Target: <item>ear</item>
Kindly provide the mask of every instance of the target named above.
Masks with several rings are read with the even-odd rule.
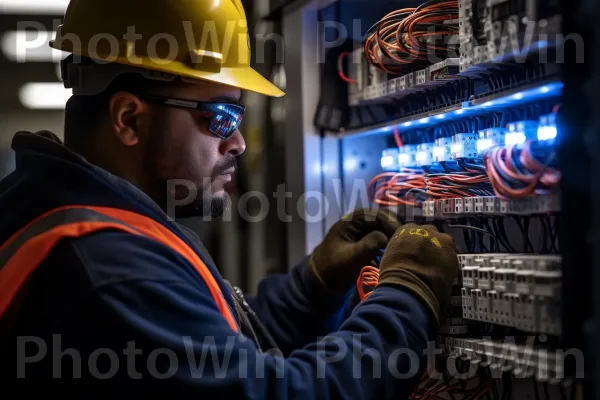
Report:
[[[112,96],[109,102],[109,107],[110,123],[113,130],[121,142],[126,146],[133,146],[139,143],[140,139],[140,127],[142,126],[141,119],[148,114],[149,107],[133,94],[126,92],[119,92]]]

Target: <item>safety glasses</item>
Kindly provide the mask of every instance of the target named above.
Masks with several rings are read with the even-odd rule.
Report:
[[[245,110],[245,106],[233,103],[215,102],[206,102],[194,101],[166,98],[155,96],[140,95],[136,94],[137,98],[161,105],[197,111],[211,113],[207,118],[209,121],[208,128],[211,133],[224,140],[229,139],[235,132],[238,128],[242,120]]]

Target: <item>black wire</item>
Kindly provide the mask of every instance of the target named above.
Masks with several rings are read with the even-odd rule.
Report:
[[[509,400],[512,396],[512,378],[510,373],[504,373],[503,378],[503,392],[502,399],[500,400]]]
[[[554,223],[552,229],[552,246],[556,253],[559,253],[558,233],[559,231],[559,217],[555,215],[554,219]]]
[[[490,245],[488,251],[488,246],[485,242],[484,238],[484,234],[478,233],[480,237],[481,242],[485,252],[493,252],[497,244],[497,240],[493,242],[491,237],[489,241]],[[475,219],[475,222],[476,223],[472,224],[481,229],[485,229],[489,232],[490,230],[491,229],[486,229],[483,222],[479,219]]]
[[[531,241],[530,236],[530,218],[532,217],[527,216],[525,217],[524,218],[524,231],[525,237],[527,244],[528,247],[531,251],[534,254],[535,250]]]
[[[469,230],[469,234],[473,245],[473,253],[480,252],[481,252],[481,250],[479,246],[478,237],[475,231],[471,230]]]
[[[484,234],[483,234],[479,231],[475,231],[476,236],[477,234],[477,238],[479,245],[479,251],[483,253],[488,253],[489,251],[487,246],[485,243],[484,238]],[[474,226],[477,228],[482,229],[482,228],[478,226]]]
[[[482,240],[482,235],[476,230],[470,230],[471,237],[474,244],[475,251],[476,253],[480,253],[484,252],[484,250]],[[466,223],[463,225],[472,226],[473,224],[473,218],[467,218]]]
[[[565,387],[563,385],[559,384],[559,388],[562,400],[569,400],[569,399],[566,392]]]
[[[548,242],[551,235],[550,229],[545,218],[543,215],[539,217],[540,223],[542,230],[542,238],[541,253],[543,254],[547,254],[550,252]]]
[[[494,399],[496,400],[500,400],[499,397],[499,393],[497,388],[496,381],[495,379],[492,379],[492,390],[494,395]],[[490,326],[491,328],[491,323]]]
[[[430,5],[442,2],[446,0],[430,0],[420,5],[415,9],[414,14],[423,8],[424,8]]]
[[[529,239],[529,226],[527,217],[523,217],[522,222],[523,220],[523,242],[524,252],[528,254],[530,246]]]
[[[504,250],[509,251],[508,247],[505,242],[503,237],[501,236],[499,232],[497,223],[497,219],[493,217],[490,220],[493,233],[498,237],[499,243],[503,248]]]
[[[504,225],[504,218],[501,217],[496,220],[496,222],[498,225],[498,231],[504,240],[507,246],[508,251],[511,253],[515,253],[517,252],[510,241],[507,234],[506,233],[506,228]]]
[[[443,375],[444,383],[445,383],[447,387],[451,387],[451,379],[449,379],[448,372],[448,371],[445,367],[443,370]],[[446,393],[450,396],[451,400],[456,400],[456,399],[452,393],[448,390]]]
[[[427,4],[434,4],[442,0],[431,0],[426,3],[421,5],[412,13],[405,12],[397,15],[392,15],[377,22],[369,28],[362,41],[363,47],[367,38],[372,34],[376,35],[376,44],[379,45],[380,49],[385,56],[392,59],[392,53],[386,46],[382,45],[382,39],[377,33],[382,25],[388,22],[395,21],[399,22],[412,15]],[[416,50],[418,54],[428,50],[431,47],[427,44],[417,43],[417,49],[411,49],[405,42],[395,43],[399,48],[404,50],[407,54],[411,54],[411,50]],[[446,15],[447,11],[433,11],[427,15],[434,16],[439,16]],[[451,27],[441,24],[429,24],[421,23],[416,25],[417,28],[421,26],[434,26],[436,25],[443,26],[447,29]],[[396,56],[401,57],[401,55],[396,51]],[[445,46],[450,50],[452,46]]]
[[[463,237],[465,244],[465,245],[467,248],[467,252],[469,253],[473,253],[472,244],[469,235],[469,231],[465,230],[463,230]]]
[[[496,240],[494,243],[490,238],[490,242],[491,251],[494,252],[500,252],[499,241],[500,243],[500,238],[498,237],[496,232],[493,232],[493,229],[490,227],[488,218],[487,219],[482,220],[483,227],[489,232],[490,230],[494,233]]]
[[[517,225],[522,235],[522,240],[523,252],[526,253],[527,251],[527,242],[524,228],[519,217],[515,216],[513,216],[513,218]]]
[[[479,252],[485,253],[489,252],[487,245],[485,244],[484,235],[481,231],[475,231],[479,245]],[[475,218],[475,219],[472,220],[471,225],[477,228],[482,229],[483,229],[482,225],[479,220]]]
[[[372,25],[366,32],[362,39],[361,44],[364,48],[364,43],[366,40],[370,35],[371,34],[375,34],[377,29],[380,25],[389,22],[398,20],[396,21],[400,22],[406,18],[401,16],[408,16],[412,14],[409,12],[405,12],[403,13],[387,17],[380,20]]]
[[[548,384],[546,381],[543,386],[544,392],[545,398],[546,396],[546,400],[550,400],[549,392],[548,388]]]
[[[474,232],[467,230],[463,230],[463,236],[465,240],[468,250],[469,253],[474,253],[475,251],[475,243],[472,234]],[[464,218],[456,220],[460,224],[467,224],[468,220]]]
[[[510,252],[514,253],[518,252],[516,250],[510,241],[508,237],[504,223],[504,218],[500,217],[497,221],[499,229],[499,231],[501,235],[504,239],[508,246]]]
[[[535,400],[541,400],[539,394],[537,383],[535,379],[536,378],[532,378],[533,387],[535,396]]]
[[[486,230],[485,229],[467,225],[458,224],[452,225],[454,224],[450,224],[446,227],[451,228],[453,228],[471,230],[479,233],[483,235],[487,235],[493,238],[496,244],[498,243],[498,239],[497,236],[490,232]]]
[[[549,239],[548,252],[551,253],[557,253],[558,251],[555,241],[555,234],[552,220],[550,216],[546,215],[542,216],[542,217],[546,222],[546,224],[548,228]]]

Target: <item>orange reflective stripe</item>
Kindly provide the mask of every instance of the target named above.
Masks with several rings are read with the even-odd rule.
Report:
[[[12,244],[22,234],[39,222],[55,213],[71,210],[88,210],[109,217],[106,221],[83,221],[61,224],[51,228],[44,232],[29,239],[15,250],[0,271],[0,317],[6,312],[19,290],[29,277],[48,255],[57,242],[66,237],[78,237],[101,230],[114,228],[134,234],[142,234],[159,242],[178,252],[185,259],[192,264],[206,284],[217,306],[231,328],[237,332],[238,326],[218,284],[210,271],[199,256],[180,238],[164,226],[148,217],[135,213],[123,210],[105,207],[77,206],[68,206],[55,209],[37,218],[25,227],[21,229],[0,247],[0,254]]]
[[[29,240],[14,253],[0,271],[0,316],[2,316],[7,310],[20,289],[31,275],[49,254],[58,241],[66,237],[78,237],[104,229],[115,228],[127,231],[131,233],[137,234],[137,232],[122,225],[106,222],[79,222],[59,226],[43,234],[37,236]]]
[[[187,261],[191,263],[203,279],[207,286],[220,311],[226,319],[232,329],[237,330],[237,324],[218,284],[210,271],[199,256],[181,239],[166,227],[148,217],[135,213],[118,209],[102,207],[87,207],[87,208],[109,216],[125,223],[133,226],[146,236],[153,238],[180,253]]]

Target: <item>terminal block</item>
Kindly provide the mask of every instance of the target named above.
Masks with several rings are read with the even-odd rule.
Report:
[[[509,372],[517,378],[532,378],[537,381],[555,384],[561,382],[564,376],[564,363],[567,353],[560,349],[547,349],[526,341],[507,340],[502,341],[485,338],[451,337],[440,335],[436,341],[440,349],[451,358],[459,358],[472,364],[491,369],[492,371]]]
[[[493,196],[480,196],[457,198],[434,200],[427,200],[422,203],[422,216],[437,219],[448,219],[472,216],[477,215],[499,216],[514,215],[537,215],[542,214],[555,213],[560,211],[560,196],[556,193],[552,193],[522,199],[510,200],[506,200]]]
[[[554,335],[560,335],[561,284],[562,280],[561,257],[552,255],[508,254],[460,254],[459,263],[463,286],[461,290],[461,299],[463,311],[463,318],[467,319],[513,327],[526,332],[539,332]]]
[[[428,81],[435,81],[446,80],[456,75],[460,72],[460,58],[449,58],[445,60],[430,66],[429,66],[427,71],[428,75]]]

